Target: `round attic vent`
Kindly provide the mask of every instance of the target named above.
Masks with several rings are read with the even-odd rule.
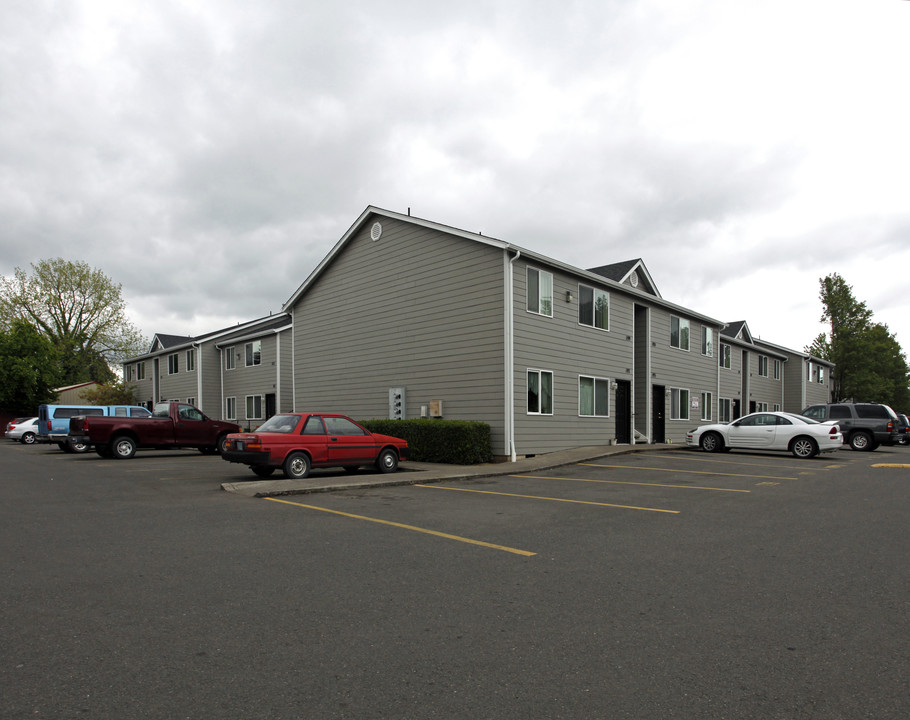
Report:
[[[639,283],[639,278],[637,272],[633,271],[629,277],[629,282],[632,287],[637,287]]]
[[[376,241],[381,237],[382,231],[382,227],[380,223],[377,222],[373,224],[370,232],[371,240]]]

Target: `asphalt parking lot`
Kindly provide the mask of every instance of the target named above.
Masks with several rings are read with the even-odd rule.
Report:
[[[906,718],[910,713],[910,581],[905,567],[910,553],[910,448],[885,448],[870,454],[846,450],[804,462],[783,454],[735,453],[712,455],[683,449],[606,456],[537,471],[331,492],[256,497],[222,490],[223,483],[256,479],[247,469],[193,452],[141,452],[130,462],[69,455],[47,447],[1,443],[3,580],[0,717],[176,718],[524,718]],[[312,482],[330,484],[342,474],[316,471]]]

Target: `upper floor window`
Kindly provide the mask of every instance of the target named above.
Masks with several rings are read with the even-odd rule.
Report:
[[[179,372],[178,354],[175,353],[168,356],[168,374],[174,374]]]
[[[732,355],[731,350],[731,346],[727,344],[721,343],[720,346],[719,363],[720,367],[727,369],[731,369],[731,361]]]
[[[261,365],[261,341],[254,341],[245,344],[245,350],[246,358],[245,362],[246,366]]]
[[[670,321],[670,346],[689,351],[689,320],[680,318],[675,316],[671,316]]]
[[[533,268],[527,267],[527,311],[549,317],[553,317],[553,277],[551,273]]]
[[[702,354],[706,356],[713,356],[713,346],[714,342],[713,335],[713,328],[702,326]]]
[[[768,356],[758,355],[758,373],[760,376],[767,377],[769,376],[768,360]]]
[[[145,369],[145,362],[143,361],[136,364],[136,380],[142,380],[146,378]]]
[[[817,382],[821,384],[825,383],[825,368],[821,366],[817,366]]]
[[[236,368],[235,359],[235,348],[232,346],[224,349],[225,365],[225,370],[230,370]]]
[[[609,330],[609,294],[604,291],[579,284],[579,297],[578,320],[580,324],[605,330]]]
[[[779,359],[775,359],[773,366],[773,376],[775,380],[780,380],[782,375],[782,363]]]
[[[186,372],[195,371],[195,349],[190,349],[186,351]]]
[[[125,367],[125,381],[129,382],[130,381],[132,380],[132,366],[128,364]]]

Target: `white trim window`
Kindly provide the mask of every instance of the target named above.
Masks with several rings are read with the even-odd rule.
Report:
[[[186,401],[188,405],[196,406],[196,398],[194,397],[188,397]]]
[[[758,358],[758,374],[763,377],[769,377],[769,359],[767,356],[759,355]]]
[[[610,298],[609,293],[580,283],[578,289],[579,296],[578,311],[578,324],[609,331],[609,320]]]
[[[528,266],[527,271],[527,311],[533,313],[549,317],[553,317],[553,277],[552,273],[534,268]]]
[[[225,370],[231,370],[235,369],[236,365],[235,358],[235,349],[233,345],[224,349],[225,357]]]
[[[714,337],[713,328],[702,326],[702,347],[701,351],[704,356],[713,357]]]
[[[670,316],[670,346],[687,351],[689,350],[689,343],[690,327],[689,320],[674,316]]]
[[[689,420],[689,389],[670,388],[670,420]]]
[[[249,395],[245,397],[246,405],[246,419],[251,420],[258,420],[263,418],[263,395]]]
[[[782,363],[780,359],[775,359],[773,363],[773,378],[776,380],[780,380],[782,376]]]
[[[579,416],[586,417],[609,417],[610,397],[610,379],[587,376],[579,376]]]
[[[237,416],[236,401],[236,397],[225,397],[225,418],[228,420],[236,420]]]
[[[195,363],[195,348],[186,350],[186,371],[189,372],[196,370]]]
[[[720,345],[719,364],[721,368],[727,369],[731,369],[732,363],[732,356],[731,347],[729,344],[721,343]]]
[[[774,403],[772,408],[774,412],[780,412],[782,409],[780,404],[778,403]]]
[[[769,408],[769,404],[766,402],[757,402],[756,405],[756,412],[768,412]]]
[[[527,369],[527,396],[528,400],[527,409],[528,414],[553,415],[553,373],[549,371]]]
[[[732,400],[728,398],[720,398],[718,405],[718,421],[722,423],[727,423],[731,422],[732,414]]]
[[[175,374],[179,372],[179,355],[175,353],[168,356],[168,374]]]
[[[257,366],[261,364],[261,340],[258,340],[245,344],[245,365],[248,367],[253,366]]]
[[[819,365],[817,369],[817,382],[820,384],[824,384],[825,380],[825,368]]]
[[[710,392],[702,392],[700,400],[701,404],[701,420],[706,421],[712,421],[712,416],[713,394]]]
[[[146,377],[146,370],[145,361],[141,361],[136,363],[136,380],[144,380]]]

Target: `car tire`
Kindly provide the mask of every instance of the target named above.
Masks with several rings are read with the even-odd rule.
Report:
[[[702,450],[706,452],[720,452],[724,450],[724,442],[722,437],[719,433],[713,432],[708,432],[700,438],[699,444]]]
[[[274,467],[260,466],[252,466],[251,469],[255,475],[261,478],[268,478],[274,473],[275,469]]]
[[[133,457],[137,449],[137,442],[132,438],[126,435],[117,437],[113,440],[110,447],[110,451],[113,457],[117,459],[129,459]]]
[[[78,443],[70,440],[66,442],[70,452],[75,453],[83,453],[87,452],[90,448],[88,444],[82,443]]]
[[[36,439],[34,434],[36,433],[28,432],[23,434],[23,435],[20,439],[20,443],[28,445],[34,444]]]
[[[306,453],[297,451],[288,455],[284,462],[282,467],[285,477],[289,479],[305,479],[309,474],[311,466],[311,462],[310,458]]]
[[[379,455],[376,462],[376,466],[380,473],[391,473],[397,471],[399,462],[397,453],[393,449],[385,448]]]
[[[851,449],[858,451],[872,451],[874,448],[872,438],[866,431],[859,431],[854,433],[850,436],[849,443]]]
[[[815,457],[818,453],[818,446],[814,439],[805,436],[801,436],[794,439],[791,443],[790,449],[792,453],[796,458],[805,459],[809,459]]]

